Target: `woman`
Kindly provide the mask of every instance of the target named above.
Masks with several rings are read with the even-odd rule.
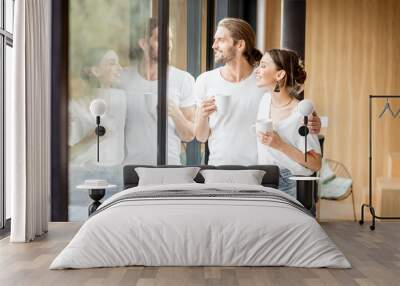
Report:
[[[126,96],[123,90],[114,87],[119,84],[122,69],[119,63],[119,57],[113,50],[106,48],[94,48],[89,51],[84,60],[81,72],[81,78],[86,84],[87,88],[80,96],[72,99],[69,104],[69,131],[70,161],[71,165],[88,166],[97,164],[97,144],[95,132],[96,123],[95,118],[91,113],[89,109],[91,102],[96,99],[103,99],[106,103],[106,114],[102,116],[101,123],[106,129],[105,135],[101,137],[100,146],[100,164],[109,166],[120,165],[125,157],[124,142],[125,137],[124,131],[126,116],[126,109],[127,105]]]
[[[303,117],[297,110],[299,101],[296,97],[303,89],[303,85],[306,78],[306,73],[300,60],[295,52],[290,50],[272,49],[265,54],[261,60],[259,66],[256,70],[257,87],[267,88],[269,92],[265,94],[261,101],[257,117],[259,120],[264,119],[269,119],[273,120],[274,132],[258,133],[258,163],[278,165],[280,169],[280,180],[279,184],[282,191],[296,197],[295,182],[288,178],[293,175],[301,175],[308,176],[320,169],[321,165],[321,150],[317,135],[311,133],[307,137],[307,162],[305,162],[304,153],[304,137],[300,136],[298,132],[299,127],[303,125]]]

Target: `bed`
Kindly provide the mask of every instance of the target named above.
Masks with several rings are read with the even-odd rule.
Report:
[[[350,264],[343,254],[331,240],[308,210],[304,208],[300,202],[277,190],[279,179],[279,169],[275,166],[202,166],[201,169],[234,169],[238,170],[255,169],[267,171],[262,179],[262,185],[228,184],[205,184],[200,173],[195,178],[195,183],[145,186],[138,186],[139,178],[135,170],[136,166],[125,166],[124,171],[125,190],[104,201],[97,211],[86,221],[71,241],[50,265],[50,269],[112,267],[136,265],[153,266],[274,266],[351,268]]]

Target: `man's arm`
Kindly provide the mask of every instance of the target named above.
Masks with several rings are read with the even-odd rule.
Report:
[[[207,141],[210,134],[209,122],[209,116],[216,111],[216,106],[214,97],[206,99],[202,102],[196,113],[195,128],[195,135],[198,141],[201,142],[205,142]]]

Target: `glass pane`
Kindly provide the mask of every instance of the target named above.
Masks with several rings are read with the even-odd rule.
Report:
[[[5,18],[6,22],[5,24],[5,28],[8,32],[13,33],[13,29],[14,23],[13,24],[14,18],[14,0],[5,0]]]
[[[3,9],[2,11],[3,8],[1,4],[0,6],[0,28],[2,29],[3,28],[2,24],[3,20],[2,22],[3,17],[2,19],[3,15]],[[3,1],[0,1],[0,5],[2,2]]]
[[[150,19],[156,1],[130,0],[111,1],[107,0],[70,0],[69,81],[70,85],[69,104],[69,217],[71,221],[82,221],[88,217],[88,205],[92,202],[86,190],[80,190],[76,187],[88,180],[107,180],[108,184],[117,185],[115,189],[107,189],[105,198],[123,189],[122,173],[123,165],[130,164],[157,164],[157,50],[157,21]],[[99,162],[97,156],[96,115],[100,115],[100,125],[106,129],[99,141]],[[100,112],[105,103],[105,113]]]
[[[170,0],[170,20],[169,24],[170,32],[170,47],[168,83],[168,110],[169,114],[168,121],[168,164],[186,165],[192,165],[201,164],[201,160],[200,145],[194,141],[194,121],[196,105],[196,101],[193,92],[195,79],[201,71],[202,25],[202,1]]]
[[[12,90],[12,79],[13,65],[14,61],[13,58],[12,49],[10,46],[6,45],[5,56],[5,65],[6,63],[5,72],[5,91],[6,105],[10,100],[10,98]],[[6,186],[6,195],[5,193],[6,201],[6,219],[10,218],[11,216],[11,197],[10,188]],[[6,168],[6,171],[7,172],[7,171],[10,168]],[[6,110],[10,110],[7,107]],[[6,172],[6,178],[7,177],[7,173]],[[7,136],[6,139],[7,141]],[[6,182],[7,184],[7,179]]]

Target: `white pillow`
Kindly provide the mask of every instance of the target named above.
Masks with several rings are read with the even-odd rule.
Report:
[[[242,184],[257,185],[261,185],[264,176],[266,172],[262,170],[223,170],[207,169],[200,172],[204,178],[206,183],[231,183]]]
[[[173,168],[154,168],[138,167],[134,169],[138,173],[139,179],[138,186],[154,185],[175,184],[194,183],[194,179],[201,168],[197,167],[193,167]]]

